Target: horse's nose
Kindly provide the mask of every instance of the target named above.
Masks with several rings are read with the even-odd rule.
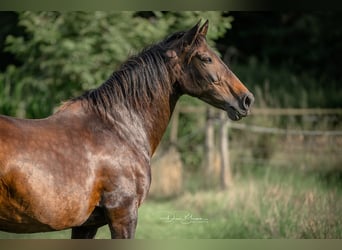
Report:
[[[243,97],[242,102],[243,108],[247,111],[248,111],[254,102],[254,98],[253,94],[249,93],[248,93]]]

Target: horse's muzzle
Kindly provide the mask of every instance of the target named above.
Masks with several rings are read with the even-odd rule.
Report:
[[[234,121],[240,120],[240,119],[249,115],[251,106],[253,105],[255,99],[254,98],[253,94],[252,94],[249,92],[243,96],[240,100],[239,104],[235,106],[227,104],[226,109],[225,109],[229,118]]]

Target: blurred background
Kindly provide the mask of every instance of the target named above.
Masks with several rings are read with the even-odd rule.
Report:
[[[166,12],[155,11],[142,12],[0,12],[0,113],[23,118],[41,118],[50,115],[63,101],[82,94],[85,90],[99,86],[130,55],[176,31],[190,28],[199,20],[210,19],[208,41],[245,85],[254,93],[256,101],[250,116],[237,122],[229,122],[225,114],[193,98],[185,96],[180,99],[167,131],[153,159],[152,168],[152,184],[149,196],[140,209],[136,237],[157,239],[182,238],[342,238],[342,90],[341,85],[342,17],[340,12]],[[17,235],[0,232],[0,238],[69,238],[70,230],[51,233]],[[109,230],[103,226],[96,238],[109,238]]]

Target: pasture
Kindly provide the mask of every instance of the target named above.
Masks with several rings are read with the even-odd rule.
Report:
[[[173,174],[152,175],[152,184],[162,183],[166,186],[163,192],[172,195],[154,197],[152,191],[140,208],[136,235],[136,239],[250,239],[268,239],[309,238],[340,239],[342,235],[342,135],[342,116],[341,107],[342,93],[339,65],[334,59],[341,47],[340,13],[331,13],[260,13],[182,12],[133,12],[111,13],[100,12],[78,13],[32,12],[4,13],[0,17],[5,20],[12,16],[13,31],[2,31],[9,39],[0,49],[17,58],[17,65],[8,59],[3,61],[5,66],[0,72],[0,114],[26,118],[41,118],[50,115],[60,102],[81,94],[94,87],[108,77],[109,72],[126,58],[130,51],[138,51],[150,42],[157,41],[169,33],[186,28],[206,15],[216,29],[211,29],[208,34],[208,42],[218,49],[223,59],[255,96],[255,108],[261,110],[275,109],[284,110],[298,109],[300,113],[251,112],[251,116],[239,122],[231,123],[228,131],[230,160],[233,185],[226,190],[219,189],[218,185],[202,186],[207,179],[203,172],[207,162],[220,166],[216,161],[206,161],[206,126],[210,120],[205,113],[183,111],[192,106],[206,111],[203,103],[193,98],[182,97],[179,102],[179,118],[174,129],[167,129],[161,145],[166,148],[170,145],[176,146],[179,155],[172,154],[161,162],[171,165],[160,168]],[[0,232],[0,239],[70,239],[71,229],[51,233],[17,234]],[[107,226],[102,226],[95,239],[110,239],[110,233]],[[320,112],[308,113],[306,109],[330,109],[328,113]],[[219,130],[220,122],[213,116],[213,128]],[[17,33],[21,25],[27,30],[22,34]],[[216,148],[220,137],[216,134]],[[285,51],[283,41],[287,41]],[[101,48],[93,44],[102,44]]]
[[[266,166],[260,170],[244,174],[236,177],[234,186],[230,189],[225,191],[217,190],[205,190],[197,189],[197,177],[186,178],[187,191],[175,198],[154,200],[148,199],[139,210],[139,220],[136,233],[136,239],[219,239],[223,238],[244,239],[253,238],[258,239],[279,238],[342,238],[342,203],[341,186],[337,181],[330,184],[317,175],[302,174],[293,170],[280,170]],[[12,234],[0,232],[0,238],[23,238],[58,239],[70,237],[70,230],[49,233],[25,234]],[[107,239],[111,237],[108,229],[106,225],[99,230],[96,239]]]

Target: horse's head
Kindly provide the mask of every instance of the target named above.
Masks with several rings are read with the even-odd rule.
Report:
[[[198,23],[192,28],[185,32],[180,32],[175,34],[168,39],[169,50],[165,53],[173,63],[173,68],[176,74],[176,81],[179,85],[183,93],[196,97],[216,107],[226,111],[230,119],[234,120],[238,120],[247,115],[248,115],[250,108],[254,101],[254,97],[249,91],[219,57],[209,46],[206,41],[206,35],[208,28],[208,20],[202,26]]]

